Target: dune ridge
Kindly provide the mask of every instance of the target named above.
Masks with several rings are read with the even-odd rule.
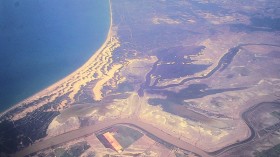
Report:
[[[112,27],[113,21],[112,14],[111,1],[109,0],[110,8],[110,25],[106,40],[103,44],[86,63],[71,74],[50,86],[18,103],[0,114],[0,118],[8,112],[16,108],[21,107],[30,103],[40,100],[33,105],[26,108],[12,117],[12,120],[17,120],[23,118],[27,113],[31,112],[48,103],[53,102],[57,98],[64,95],[67,95],[67,98],[63,100],[63,105],[60,109],[62,110],[66,103],[69,104],[73,103],[75,100],[74,98],[81,88],[81,87],[94,80],[98,80],[98,82],[95,86],[93,92],[94,93],[93,97],[97,100],[102,100],[102,94],[101,90],[103,85],[115,76],[115,72],[117,72],[121,68],[120,64],[115,65],[113,62],[112,53],[116,48],[120,46],[120,43],[117,37],[116,32]]]

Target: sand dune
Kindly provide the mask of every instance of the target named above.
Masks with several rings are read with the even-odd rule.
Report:
[[[31,112],[39,108],[48,103],[53,102],[59,97],[66,96],[63,100],[63,105],[60,105],[59,111],[60,110],[75,102],[75,97],[77,93],[81,90],[81,87],[86,85],[92,81],[97,80],[97,83],[93,87],[92,92],[94,100],[101,100],[104,94],[101,91],[104,85],[108,84],[112,84],[116,87],[116,83],[120,83],[120,79],[115,73],[119,71],[124,65],[114,63],[112,56],[113,51],[121,45],[117,37],[116,32],[112,28],[112,14],[111,17],[111,25],[106,40],[102,46],[84,65],[74,72],[65,78],[52,85],[38,93],[28,98],[14,106],[8,110],[1,114],[1,116],[14,108],[28,104],[32,103],[35,105],[28,107],[19,113],[15,114],[12,118],[12,120],[17,120],[22,118]]]
[[[14,116],[12,120],[17,120],[23,117],[28,113],[46,104],[46,103],[53,102],[55,99],[68,93],[68,99],[66,99],[68,104],[75,103],[75,96],[81,89],[81,87],[87,85],[90,81],[99,80],[93,88],[93,98],[96,100],[101,100],[103,95],[101,91],[105,83],[114,77],[116,72],[119,71],[122,66],[121,64],[113,64],[112,54],[115,49],[120,46],[118,39],[112,36],[111,32],[108,38],[110,38],[98,52],[96,52],[94,56],[90,58],[88,62],[74,73],[52,86],[23,102],[20,104],[26,104],[47,96],[47,97],[34,106],[27,108],[22,112]],[[99,74],[94,77],[95,73]]]

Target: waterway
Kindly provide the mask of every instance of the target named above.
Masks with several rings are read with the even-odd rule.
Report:
[[[0,95],[0,111],[4,110],[16,103],[32,95],[61,79],[74,71],[89,59],[98,48],[102,45],[106,38],[110,25],[110,9],[108,0],[85,0],[81,1],[73,0],[58,0],[60,1],[50,0],[45,1],[37,0],[28,0],[24,1],[12,0],[4,0],[0,2]]]
[[[157,65],[159,61],[155,62],[153,66],[151,71],[146,75],[146,79],[145,83],[143,83],[138,91],[138,95],[141,96],[145,95],[144,94],[144,90],[146,89],[155,90],[160,90],[168,88],[173,87],[179,86],[184,84],[187,82],[195,80],[205,79],[210,77],[216,73],[218,71],[222,71],[227,68],[234,58],[238,53],[242,47],[255,45],[255,46],[259,45],[261,46],[265,46],[280,47],[279,45],[269,44],[261,43],[255,44],[249,43],[247,44],[240,44],[236,46],[229,49],[221,58],[218,63],[210,72],[203,76],[200,76],[187,78],[183,80],[179,83],[173,84],[169,84],[165,86],[156,86],[157,83],[159,79],[155,80],[155,82],[151,87],[150,84],[151,80],[151,76],[154,72],[157,67]]]

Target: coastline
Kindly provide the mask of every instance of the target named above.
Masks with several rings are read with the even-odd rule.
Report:
[[[68,81],[69,80],[85,68],[91,63],[91,61],[95,60],[100,53],[101,53],[104,48],[106,48],[106,45],[110,40],[112,36],[112,26],[113,22],[112,13],[112,9],[111,0],[108,0],[109,2],[110,21],[110,24],[106,39],[105,40],[99,49],[86,61],[83,65],[67,76],[59,80],[55,83],[47,87],[36,93],[13,105],[7,109],[2,112],[0,112],[0,118],[4,116],[7,113],[18,107],[25,105],[23,104],[34,100],[43,95],[45,95],[52,91],[53,90],[58,86]]]

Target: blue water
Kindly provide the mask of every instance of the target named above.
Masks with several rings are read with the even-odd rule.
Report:
[[[25,0],[0,0],[0,111],[7,109],[12,105],[30,96],[61,79],[74,71],[89,59],[93,54],[102,44],[105,40],[110,26],[109,0]]]

